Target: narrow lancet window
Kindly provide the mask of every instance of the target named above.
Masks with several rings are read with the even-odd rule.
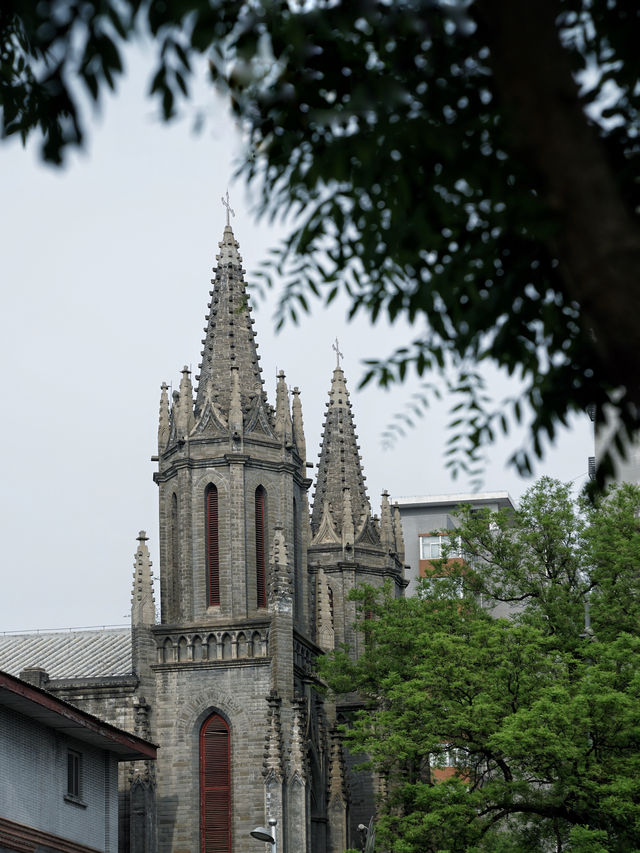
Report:
[[[207,593],[209,606],[220,605],[219,554],[218,491],[215,485],[211,484],[206,488],[205,496],[206,557]]]
[[[231,853],[231,817],[230,770],[230,738],[228,724],[219,714],[213,714],[203,724],[200,734],[200,770],[201,838],[200,853]]]
[[[266,607],[266,501],[266,494],[263,487],[259,486],[255,494],[255,520],[256,542],[256,585],[257,607],[262,608]]]
[[[171,581],[169,593],[171,598],[171,608],[172,618],[177,621],[179,615],[180,605],[179,598],[180,594],[179,575],[179,544],[178,521],[178,499],[175,491],[172,496],[171,503],[170,540],[171,576]]]
[[[294,595],[294,616],[299,619],[301,616],[301,608],[300,604],[301,598],[300,557],[299,529],[297,503],[294,497],[293,502],[293,573]]]

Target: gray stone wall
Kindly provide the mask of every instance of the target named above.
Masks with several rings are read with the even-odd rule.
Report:
[[[264,822],[264,784],[262,773],[266,731],[267,696],[270,688],[270,661],[238,660],[224,665],[209,663],[180,666],[165,664],[155,666],[157,682],[152,736],[162,744],[157,764],[158,853],[190,853],[199,849],[200,816],[199,765],[199,738],[202,725],[212,713],[220,713],[229,723],[231,748],[231,791],[233,822],[233,853],[250,853],[255,850],[255,844],[249,836],[250,829]]]

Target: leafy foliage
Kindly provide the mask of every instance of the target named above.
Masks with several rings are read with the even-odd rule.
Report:
[[[531,449],[537,457],[571,412],[613,404],[621,422],[615,439],[620,443],[639,424],[640,252],[638,169],[639,61],[637,42],[640,7],[609,0],[474,0],[268,2],[227,0],[26,0],[8,0],[0,11],[0,124],[3,135],[42,131],[45,158],[58,163],[67,147],[83,138],[79,85],[94,101],[122,72],[121,47],[141,32],[151,33],[157,52],[150,90],[169,120],[187,96],[198,56],[208,58],[211,79],[225,90],[248,135],[247,156],[241,171],[261,191],[260,214],[292,217],[291,233],[263,268],[263,280],[282,289],[280,321],[309,310],[312,296],[330,303],[341,289],[350,296],[352,313],[406,317],[416,325],[416,338],[386,359],[370,360],[364,380],[401,381],[410,369],[425,377],[441,371],[465,402],[453,417],[450,463],[455,469],[478,460],[482,446],[520,417],[524,400],[532,407]],[[495,406],[479,389],[478,363],[489,360],[525,381],[524,396]],[[523,472],[531,469],[530,452],[522,449],[513,460]],[[410,405],[421,410],[433,394],[431,383]],[[600,459],[602,479],[611,461]]]
[[[344,733],[354,752],[368,754],[368,765],[384,778],[386,791],[377,828],[384,849],[400,853],[486,850],[525,853],[540,851],[628,851],[640,849],[640,594],[637,569],[640,564],[640,489],[626,485],[603,500],[601,507],[573,506],[567,488],[546,478],[529,490],[516,514],[463,512],[459,533],[467,555],[465,564],[455,560],[434,561],[434,571],[416,598],[399,599],[365,588],[356,594],[373,617],[359,622],[366,640],[364,654],[355,662],[344,648],[323,661],[322,671],[335,693],[358,691],[364,704]],[[585,628],[585,601],[589,600],[593,629]]]

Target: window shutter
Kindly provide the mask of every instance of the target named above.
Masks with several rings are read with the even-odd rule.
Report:
[[[218,512],[218,491],[215,485],[210,484],[206,492],[206,529],[208,600],[209,606],[220,604],[219,561]]]
[[[257,607],[262,608],[266,607],[266,570],[265,547],[265,492],[262,487],[258,487],[255,494],[255,518],[256,540],[256,577],[257,599]]]
[[[230,742],[228,726],[221,716],[214,714],[202,726],[200,738],[200,780],[201,802],[201,853],[231,853],[230,752]]]

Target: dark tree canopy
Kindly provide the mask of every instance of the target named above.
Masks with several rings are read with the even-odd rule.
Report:
[[[505,414],[520,419],[522,398],[532,405],[531,444],[535,454],[571,412],[613,403],[620,418],[619,440],[638,424],[640,397],[640,256],[638,143],[640,5],[612,0],[434,0],[319,2],[234,2],[222,0],[68,0],[8,1],[0,9],[0,126],[3,134],[42,132],[44,158],[58,163],[69,145],[82,142],[81,88],[95,98],[121,74],[121,46],[142,32],[151,32],[157,52],[151,90],[169,119],[187,96],[196,58],[207,56],[212,80],[224,89],[248,136],[243,174],[261,190],[260,213],[270,216],[293,215],[290,234],[262,271],[283,290],[282,317],[308,310],[311,294],[330,302],[340,289],[349,293],[353,311],[408,317],[415,325],[416,339],[388,358],[371,362],[368,375],[387,383],[414,369],[423,377],[446,367],[467,403],[454,421],[451,460],[458,465],[508,423]],[[494,411],[484,399],[476,366],[486,359],[524,378],[524,397]],[[521,452],[515,462],[526,471],[531,460]]]
[[[392,853],[548,853],[624,853],[640,849],[640,594],[637,569],[640,558],[640,488],[626,485],[597,505],[574,506],[569,488],[546,478],[527,492],[515,514],[464,511],[459,532],[466,562],[437,560],[418,597],[397,599],[368,587],[358,591],[365,651],[356,662],[342,649],[321,661],[323,674],[336,694],[358,692],[363,708],[352,716],[344,735],[353,752],[363,754],[384,781],[376,838]],[[510,606],[508,619],[493,608]],[[585,602],[589,601],[591,626],[585,618]]]

